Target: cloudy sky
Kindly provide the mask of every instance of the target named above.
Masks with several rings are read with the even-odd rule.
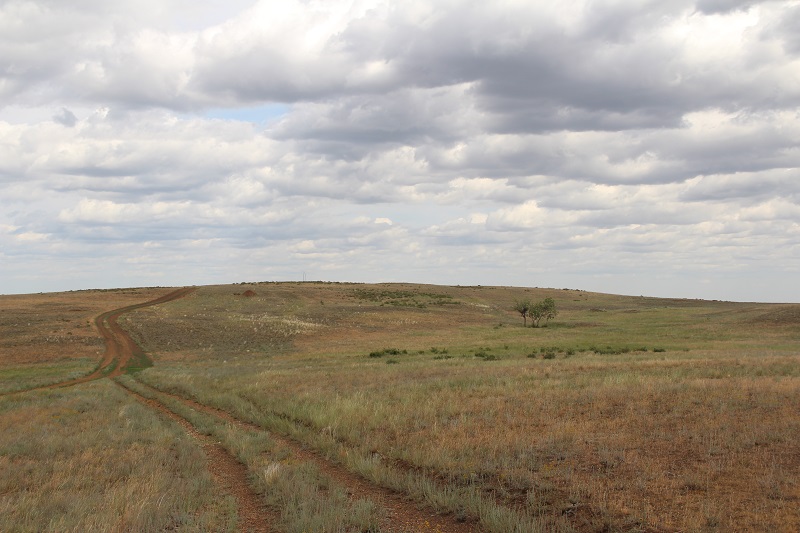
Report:
[[[563,287],[625,294],[737,300],[800,301],[800,1],[717,0],[494,0],[349,0],[0,0],[0,294],[93,288],[283,280],[376,281]]]

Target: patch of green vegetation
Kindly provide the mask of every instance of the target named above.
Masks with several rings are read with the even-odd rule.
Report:
[[[359,288],[352,291],[353,296],[358,299],[378,303],[383,306],[426,308],[430,305],[436,305],[459,304],[452,296],[447,294],[417,291]]]
[[[490,348],[486,348],[480,348],[476,350],[474,356],[477,358],[483,359],[485,361],[496,361],[500,358],[490,352]]]
[[[591,345],[588,350],[598,355],[616,355],[625,354],[633,352],[639,352],[646,353],[649,349],[644,346],[633,348],[626,346],[613,346],[609,345],[602,347]],[[666,352],[666,349],[662,348],[654,348],[652,352]]]
[[[395,355],[393,356],[401,355],[405,355],[408,353],[407,350],[400,350],[396,348],[386,348],[386,349],[370,352],[369,357],[372,358],[377,358],[382,357],[386,355]]]
[[[57,362],[40,363],[20,365],[9,367],[0,367],[0,393],[40,387],[81,377],[90,374],[97,366],[97,362],[90,359],[76,359]]]

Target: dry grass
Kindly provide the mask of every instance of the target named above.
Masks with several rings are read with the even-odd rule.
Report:
[[[126,314],[120,323],[134,334],[156,363],[138,376],[143,382],[214,405],[268,428],[288,433],[382,484],[395,487],[436,508],[479,516],[486,531],[508,531],[523,523],[547,531],[800,531],[800,340],[800,306],[623,297],[565,290],[470,287],[288,283],[204,287],[184,299]],[[524,298],[554,298],[561,314],[548,328],[523,328],[512,302]],[[254,469],[273,480],[268,465]],[[390,348],[391,355],[368,357]],[[242,297],[249,288],[256,296]]]
[[[800,437],[800,334],[792,318],[796,307],[619,297],[572,291],[531,290],[534,297],[554,296],[562,313],[550,328],[524,329],[509,307],[522,289],[391,286],[369,287],[365,297],[362,286],[307,284],[257,285],[258,296],[236,305],[253,307],[208,317],[215,331],[225,331],[246,316],[262,317],[257,335],[282,339],[281,350],[232,354],[211,348],[177,364],[165,359],[141,376],[149,382],[252,417],[252,412],[278,414],[344,444],[355,453],[374,454],[457,490],[473,486],[521,516],[538,517],[550,528],[637,530],[655,528],[696,531],[710,529],[795,531],[800,527],[797,442]],[[193,301],[183,301],[182,320],[192,323],[192,305],[206,313],[218,302],[234,298],[231,286],[200,290]],[[276,325],[277,319],[315,325],[287,334]],[[165,331],[175,311],[170,305],[157,309]],[[391,357],[369,358],[369,352],[395,347],[400,353]],[[146,324],[139,312],[130,315],[129,324]],[[169,353],[168,346],[150,345],[155,354]],[[437,303],[430,294],[447,295],[448,304]],[[390,303],[397,296],[408,301],[401,305]],[[180,333],[169,341],[181,346]],[[553,352],[553,360],[538,354]]]
[[[203,455],[195,443],[178,428],[163,421],[119,390],[109,380],[66,389],[33,392],[0,398],[0,531],[151,531],[173,529],[184,531],[229,531],[235,528],[235,506],[230,498],[218,492],[205,467]]]
[[[86,375],[96,368],[98,362],[93,359],[67,359],[61,361],[19,364],[0,366],[0,394],[20,390],[25,390],[37,387],[41,387]]]
[[[203,434],[211,435],[242,463],[247,467],[251,484],[262,496],[265,504],[280,513],[280,530],[289,533],[301,533],[306,532],[333,533],[349,531],[375,531],[382,512],[371,502],[359,499],[351,501],[343,488],[320,472],[311,464],[297,460],[289,449],[274,441],[267,432],[233,425],[220,418],[200,412],[169,397],[142,386],[129,376],[118,378],[127,387],[146,397],[155,399],[186,419]]]

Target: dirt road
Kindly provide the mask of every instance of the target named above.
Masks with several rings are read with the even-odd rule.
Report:
[[[156,299],[105,312],[96,317],[95,324],[98,331],[105,341],[105,353],[96,370],[86,376],[72,380],[50,385],[49,388],[69,386],[105,377],[114,378],[133,368],[143,368],[151,365],[152,363],[143,351],[118,324],[117,320],[122,314],[145,307],[161,304],[184,297],[197,289],[191,287],[187,287],[176,290]]]
[[[293,452],[297,460],[310,462],[346,488],[352,497],[368,498],[387,510],[387,520],[381,524],[381,530],[389,532],[436,531],[443,533],[477,532],[476,524],[459,523],[453,516],[441,516],[430,510],[421,509],[404,495],[384,488],[348,471],[340,465],[304,447],[301,443],[273,434],[272,438],[277,439]],[[246,468],[229,451],[213,440],[201,434],[185,419],[157,400],[144,397],[115,380],[122,388],[136,399],[177,422],[201,444],[209,462],[209,468],[219,483],[237,499],[241,531],[270,531],[277,518],[274,512],[263,508],[260,498],[248,484]],[[30,390],[71,386],[103,378],[114,378],[128,371],[152,366],[152,362],[125,330],[116,321],[125,313],[145,307],[169,302],[186,296],[196,289],[191,287],[176,290],[153,300],[108,311],[97,316],[94,323],[105,342],[105,352],[96,370],[86,376]],[[194,408],[222,418],[232,424],[262,431],[264,429],[235,418],[227,412],[170,394],[173,398],[188,404]]]

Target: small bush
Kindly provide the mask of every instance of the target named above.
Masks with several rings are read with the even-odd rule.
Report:
[[[666,352],[666,349],[662,348],[658,347],[660,348],[655,348],[654,347],[653,352],[661,353]]]
[[[399,349],[395,348],[388,348],[383,350],[378,351],[374,351],[369,354],[369,357],[373,358],[377,358],[381,357],[385,355],[395,355],[408,354],[407,350],[400,351]]]
[[[475,357],[481,358],[486,361],[492,361],[500,359],[493,354],[489,353],[489,348],[479,348],[475,353]]]
[[[603,348],[602,347],[590,347],[590,350],[597,354],[602,355],[614,355],[625,354],[631,352],[631,349],[628,347],[617,347],[607,346]]]

